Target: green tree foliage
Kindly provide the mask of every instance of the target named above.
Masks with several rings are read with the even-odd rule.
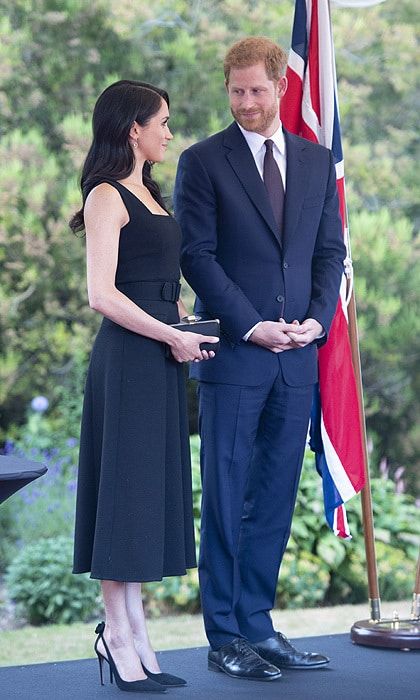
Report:
[[[74,238],[67,228],[67,221],[80,202],[77,180],[90,137],[90,116],[96,97],[109,82],[123,77],[145,79],[168,88],[171,99],[171,124],[176,135],[167,161],[155,171],[167,196],[172,192],[177,156],[187,145],[226,125],[230,120],[223,82],[222,59],[227,46],[246,34],[264,34],[289,46],[294,0],[157,0],[152,4],[105,0],[16,0],[12,3],[0,0],[0,261],[2,269],[0,297],[0,439],[13,435],[25,418],[28,401],[37,393],[49,397],[51,418],[65,427],[76,407],[61,402],[62,386],[70,386],[83,371],[88,351],[98,320],[86,304],[83,238]],[[419,176],[415,158],[418,105],[413,98],[418,77],[416,54],[416,17],[412,0],[389,0],[373,8],[344,9],[332,6],[353,253],[355,268],[368,429],[374,443],[375,463],[387,456],[392,469],[405,465],[412,489],[419,460],[419,436],[415,428],[419,391],[415,367],[419,352],[416,307],[418,296],[415,243],[419,212],[415,194]]]
[[[6,126],[14,127],[17,123],[36,124],[46,139],[49,147],[61,156],[60,123],[68,113],[86,114],[90,112],[93,98],[102,87],[109,73],[125,71],[126,65],[127,43],[113,28],[108,3],[101,0],[87,3],[82,0],[18,0],[12,3],[4,2],[6,18],[3,27],[3,35],[10,44],[10,34],[13,38],[13,55],[8,72],[3,81],[3,112]]]
[[[376,459],[386,455],[392,465],[415,465],[418,461],[419,437],[418,424],[419,402],[419,376],[417,370],[420,353],[420,319],[416,310],[418,306],[420,283],[419,251],[410,221],[402,216],[397,218],[385,208],[374,212],[361,211],[352,217],[352,244],[356,275],[356,293],[358,301],[360,343],[362,351],[365,406],[367,421],[374,443]],[[413,491],[415,487],[415,469],[407,473]]]
[[[75,356],[89,345],[93,316],[86,308],[84,284],[84,252],[82,242],[72,238],[66,230],[65,222],[68,217],[68,206],[61,205],[67,185],[62,183],[57,155],[47,148],[44,138],[37,129],[28,129],[26,134],[16,129],[4,136],[0,144],[0,157],[4,164],[0,174],[0,185],[4,202],[0,214],[2,278],[2,291],[0,299],[0,350],[2,358],[0,373],[0,399],[3,411],[2,424],[4,430],[12,421],[21,421],[27,402],[34,394],[47,393],[52,399],[56,390],[73,366]]]
[[[417,129],[418,115],[418,67],[415,56],[418,49],[418,31],[412,0],[388,0],[385,4],[367,9],[334,13],[335,42],[339,80],[339,96],[342,116],[341,125],[346,138],[345,151],[348,161],[347,174],[350,178],[357,208],[376,211],[383,206],[399,215],[403,212],[412,219],[419,216],[419,204],[415,194],[419,184],[419,176],[414,157],[419,145]]]

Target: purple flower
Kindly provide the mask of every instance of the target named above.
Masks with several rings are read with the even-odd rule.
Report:
[[[30,505],[33,501],[33,497],[28,492],[24,490],[20,495],[22,499],[25,504]]]
[[[2,452],[5,455],[9,455],[13,453],[14,449],[14,443],[12,440],[6,439],[4,445]]]
[[[32,410],[38,413],[43,413],[48,409],[49,405],[49,400],[44,396],[37,396],[33,398],[31,402],[31,406]]]
[[[59,449],[55,447],[54,447],[46,450],[45,451],[45,455],[46,455],[48,459],[52,458],[59,454]]]
[[[379,466],[379,470],[382,478],[387,479],[389,474],[389,471],[387,463],[387,458],[385,457],[381,459]]]
[[[403,479],[399,479],[396,483],[395,487],[395,491],[397,494],[401,494],[405,492],[405,482]]]
[[[76,446],[78,442],[77,438],[71,437],[67,439],[66,443],[67,447],[72,448]]]
[[[405,468],[401,466],[395,470],[394,479],[397,482],[401,479],[405,471]]]

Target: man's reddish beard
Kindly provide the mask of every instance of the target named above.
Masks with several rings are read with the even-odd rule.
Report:
[[[235,111],[231,106],[231,113],[234,118],[244,129],[259,133],[266,131],[270,125],[271,125],[278,113],[277,103],[273,102],[271,107],[265,110],[260,108],[256,108],[255,112],[259,111],[259,114],[252,114],[247,120],[247,113],[241,110]],[[251,124],[253,128],[250,128]]]

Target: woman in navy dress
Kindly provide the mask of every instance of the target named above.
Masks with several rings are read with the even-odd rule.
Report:
[[[166,685],[184,685],[185,680],[161,672],[148,637],[139,584],[185,573],[187,568],[196,566],[193,524],[190,459],[183,362],[208,360],[215,354],[200,349],[200,343],[209,338],[170,327],[186,312],[179,299],[179,266],[180,230],[174,218],[168,213],[158,187],[151,177],[151,164],[162,161],[172,135],[168,127],[169,101],[166,92],[143,83],[122,80],[108,87],[97,100],[93,116],[93,141],[85,162],[81,182],[84,205],[70,223],[72,231],[86,230],[88,298],[90,306],[104,316],[92,350],[85,390],[81,432],[73,573],[90,572],[92,578],[100,579],[107,622],[98,625],[95,647],[101,671],[104,660],[109,663],[111,673],[121,690],[163,692]]]

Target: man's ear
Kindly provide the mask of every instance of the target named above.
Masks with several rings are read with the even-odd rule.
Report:
[[[288,81],[286,76],[281,76],[277,84],[278,93],[278,97],[281,99],[286,92],[288,84]]]
[[[227,79],[225,79],[225,82],[224,82],[227,93],[229,90],[229,83]]]

